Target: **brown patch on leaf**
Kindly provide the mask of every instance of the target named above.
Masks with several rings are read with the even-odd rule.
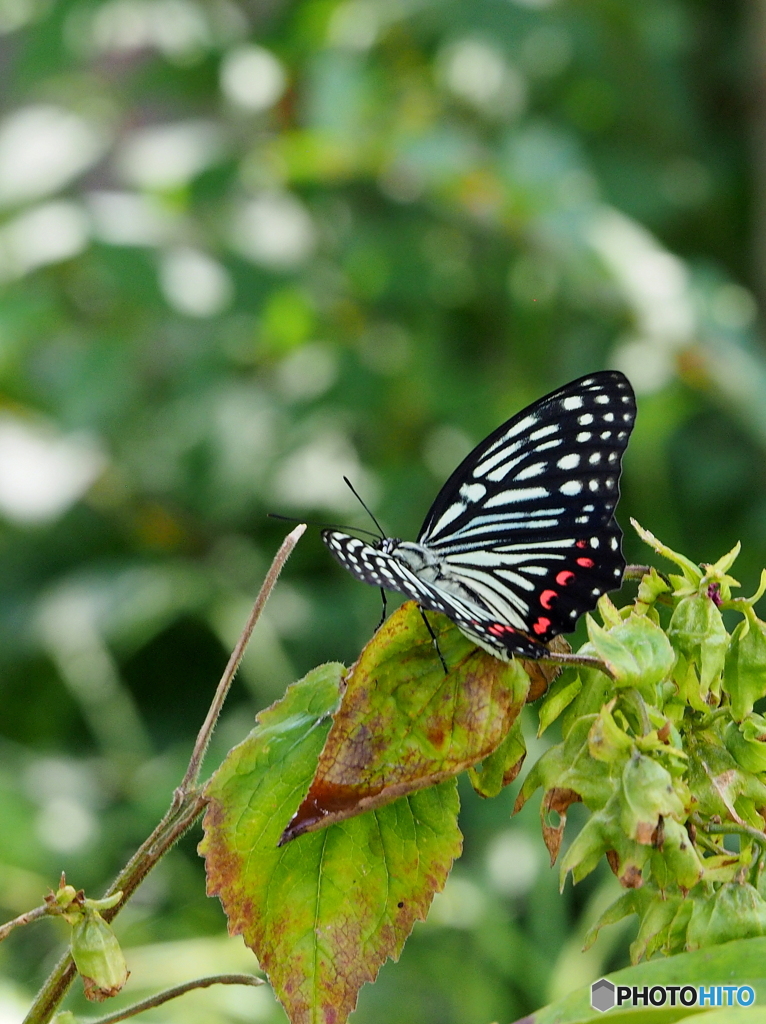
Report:
[[[633,889],[642,887],[644,883],[643,875],[640,868],[636,864],[629,862],[622,866],[618,852],[614,850],[606,850],[605,855],[610,868],[621,884],[624,888]]]
[[[636,823],[634,840],[643,845],[654,845],[654,839],[656,832],[656,825],[651,822],[641,821]]]
[[[564,788],[552,788],[545,793],[541,806],[541,825],[543,837],[550,856],[551,866],[555,864],[560,849],[567,818],[566,812],[571,804],[582,801],[580,795],[573,790]],[[550,823],[548,816],[551,811],[559,815],[559,824],[554,826]]]
[[[506,770],[503,775],[503,788],[515,780],[519,773],[524,762],[526,755],[522,755],[517,762]]]
[[[529,689],[529,678],[516,662],[504,663],[475,646],[446,617],[429,612],[430,621],[449,671],[446,675],[414,602],[406,602],[384,624],[346,675],[343,695],[308,794],[279,840],[282,844],[300,835],[384,805],[404,795],[445,780],[489,757],[504,740],[523,705]],[[516,763],[508,771],[519,771]]]

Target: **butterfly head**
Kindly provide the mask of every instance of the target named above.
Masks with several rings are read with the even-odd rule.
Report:
[[[392,554],[395,549],[401,544],[401,540],[398,538],[382,537],[374,542],[374,546],[385,554]]]

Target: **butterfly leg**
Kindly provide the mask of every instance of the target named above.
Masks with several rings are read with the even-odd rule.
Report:
[[[439,647],[438,640],[430,624],[421,605],[418,606],[422,619],[433,642],[433,644],[443,667],[445,675],[447,675],[449,671],[446,663]]]
[[[385,590],[381,586],[380,591],[382,602],[382,611],[380,620],[375,628],[375,632],[377,632],[383,624],[386,618],[387,608],[387,598]]]

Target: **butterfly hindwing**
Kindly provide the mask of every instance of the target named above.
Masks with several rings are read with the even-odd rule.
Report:
[[[360,581],[390,590],[395,590],[416,601],[425,609],[443,613],[455,622],[461,630],[502,660],[507,660],[513,653],[529,658],[538,658],[547,653],[546,648],[505,624],[498,623],[479,608],[467,604],[444,591],[421,580],[398,558],[341,531],[324,530],[321,537],[338,562]]]

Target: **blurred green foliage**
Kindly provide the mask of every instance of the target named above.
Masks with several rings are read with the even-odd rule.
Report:
[[[764,289],[749,124],[763,117],[746,4],[702,0],[298,0],[0,0],[0,823],[0,903],[7,918],[36,904],[64,867],[72,884],[97,892],[154,824],[179,778],[212,689],[285,526],[265,517],[268,511],[369,525],[340,478],[348,473],[392,534],[413,537],[437,489],[469,447],[517,409],[569,379],[608,365],[627,371],[639,395],[639,420],[626,460],[620,519],[632,514],[671,544],[704,561],[742,539],[742,583],[750,591],[766,558],[766,367],[754,296]],[[515,1018],[626,959],[627,940],[605,935],[587,955],[579,953],[585,931],[614,893],[601,874],[562,896],[544,862],[535,809],[509,822],[513,792],[482,804],[464,788],[465,855],[428,921],[360,999],[359,1022],[475,1024]],[[377,621],[377,596],[337,569],[313,531],[299,546],[259,628],[211,752],[211,766],[291,680],[326,658],[351,661]],[[193,834],[166,860],[118,922],[136,993],[216,970],[248,969],[253,957],[226,932],[218,903],[206,899]],[[47,922],[23,929],[0,947],[0,1020],[14,1021],[56,956],[62,936]],[[266,989],[196,993],[154,1015],[157,1021],[283,1021]],[[627,537],[629,559],[646,559],[635,537]]]

